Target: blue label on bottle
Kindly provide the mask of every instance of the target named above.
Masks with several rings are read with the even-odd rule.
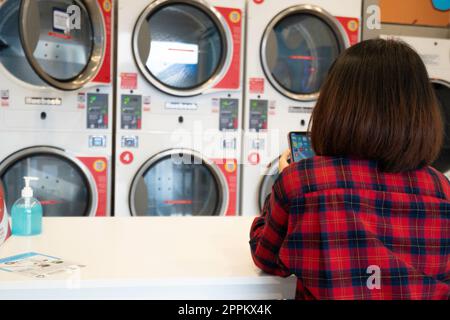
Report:
[[[21,198],[14,204],[11,211],[12,225],[12,234],[16,236],[32,236],[41,234],[42,230],[42,224],[43,210],[41,204],[35,199]]]

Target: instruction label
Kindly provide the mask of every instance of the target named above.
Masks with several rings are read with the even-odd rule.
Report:
[[[68,261],[55,257],[32,252],[22,254],[2,259],[0,259],[0,271],[15,273],[27,277],[37,279],[56,279],[69,276],[80,269],[85,267],[85,266]]]

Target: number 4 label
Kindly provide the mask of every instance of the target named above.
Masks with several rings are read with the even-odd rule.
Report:
[[[128,152],[123,152],[120,156],[120,160],[124,165],[128,165],[132,163],[134,159],[134,155],[130,152],[126,151]]]

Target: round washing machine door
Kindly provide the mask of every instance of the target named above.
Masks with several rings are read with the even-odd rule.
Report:
[[[448,176],[450,179],[450,83],[445,81],[437,80],[433,80],[433,84],[437,97],[439,101],[444,119],[445,138],[443,147],[440,155],[433,165],[437,169]]]
[[[273,161],[268,169],[266,174],[261,181],[259,191],[259,199],[258,199],[260,211],[262,211],[265,202],[267,198],[272,192],[273,186],[278,178],[279,176],[279,161],[278,159],[274,161]]]
[[[268,26],[263,36],[261,48],[261,61],[266,76],[273,87],[286,97],[301,101],[311,101],[317,99],[322,85],[330,68],[341,52],[349,46],[345,31],[337,19],[318,6],[307,5],[298,5],[290,8],[282,12],[274,18]]]
[[[21,191],[24,186],[24,181],[23,177],[30,176],[39,178],[39,180],[33,183],[34,197],[41,201],[43,208],[43,214],[47,217],[61,217],[94,216],[97,205],[97,199],[93,196],[96,192],[95,183],[91,176],[77,159],[71,157],[63,151],[59,149],[46,147],[36,147],[20,151],[10,156],[0,164],[0,177],[3,183],[5,190],[5,201],[9,213],[15,201],[21,197]]]
[[[154,2],[147,7],[140,17],[135,27],[133,41],[133,49],[136,62],[141,72],[150,83],[161,91],[176,96],[192,96],[197,95],[214,86],[223,77],[231,62],[232,42],[231,33],[223,17],[214,8],[202,1],[185,0],[177,1],[163,1]]]
[[[133,181],[130,194],[130,208],[133,216],[220,216],[225,214],[228,202],[228,188],[225,179],[217,166],[197,153],[189,150],[180,149],[165,151],[148,160],[139,171]]]
[[[103,62],[106,44],[106,36],[105,25],[101,9],[96,0],[6,0],[0,7],[0,14],[5,17],[0,23],[0,61],[11,74],[21,80],[34,85],[48,85],[61,90],[78,90],[96,77]]]

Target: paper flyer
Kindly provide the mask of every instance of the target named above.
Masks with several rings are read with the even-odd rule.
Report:
[[[68,261],[59,258],[33,252],[29,252],[11,257],[0,259],[0,271],[10,272],[37,279],[49,279],[58,278],[62,276],[64,277],[78,271],[85,266]]]
[[[4,195],[2,186],[0,184],[0,246],[8,239],[11,234],[11,230],[9,224],[8,213],[7,215],[4,199]]]

